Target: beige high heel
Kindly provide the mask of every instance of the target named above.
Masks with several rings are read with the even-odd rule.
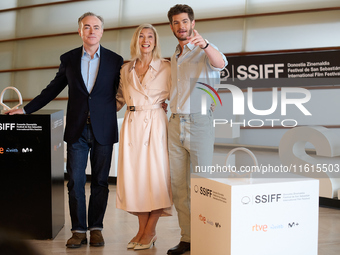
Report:
[[[156,243],[157,238],[155,235],[151,240],[149,244],[142,244],[138,243],[134,248],[134,250],[138,250],[149,249],[153,243],[154,246],[155,241]]]
[[[134,249],[135,247],[138,243],[136,242],[129,242],[127,246],[127,249]]]

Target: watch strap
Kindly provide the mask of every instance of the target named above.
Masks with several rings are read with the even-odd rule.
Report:
[[[209,42],[208,42],[205,40],[207,44],[206,45],[206,46],[202,48],[200,48],[204,50],[205,49],[209,46]]]

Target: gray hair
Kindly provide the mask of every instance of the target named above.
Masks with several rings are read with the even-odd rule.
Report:
[[[93,16],[97,18],[101,21],[102,25],[101,29],[102,28],[103,30],[104,26],[104,19],[102,17],[91,12],[87,12],[85,13],[81,16],[80,16],[78,20],[78,25],[80,29],[81,27],[81,23],[84,18],[88,16]]]

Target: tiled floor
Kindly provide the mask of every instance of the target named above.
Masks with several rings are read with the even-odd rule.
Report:
[[[180,230],[177,222],[176,211],[173,217],[164,217],[160,219],[157,228],[158,239],[154,247],[148,250],[136,251],[126,249],[127,242],[136,234],[138,222],[136,217],[130,214],[115,208],[115,185],[110,185],[110,193],[109,202],[104,224],[105,226],[103,233],[106,243],[104,247],[92,247],[86,246],[76,249],[69,249],[65,247],[65,243],[70,236],[70,221],[67,203],[67,199],[66,182],[65,185],[65,225],[54,240],[31,240],[30,242],[39,249],[46,255],[55,255],[68,254],[83,255],[87,254],[100,255],[132,255],[137,253],[143,255],[165,255],[168,249],[178,243],[180,234]],[[319,255],[336,255],[340,254],[340,210],[336,209],[326,208],[321,207],[319,211]],[[89,192],[89,184],[87,184],[87,192]],[[207,255],[213,255],[213,251],[212,253]],[[303,237],[300,238],[303,242]],[[308,254],[300,254],[303,255],[310,255]]]
[[[65,183],[65,226],[61,230],[54,240],[35,240],[29,241],[47,255],[72,254],[86,255],[84,254],[103,255],[132,255],[137,253],[133,250],[127,250],[126,245],[137,232],[138,228],[138,224],[137,217],[126,212],[115,208],[116,190],[116,186],[111,184],[109,188],[110,190],[108,206],[105,216],[103,234],[105,241],[105,247],[95,247],[85,246],[75,249],[70,249],[65,247],[66,241],[71,235],[71,224],[69,215],[66,182]],[[157,240],[154,247],[148,250],[138,251],[138,254],[144,255],[149,254],[155,255],[162,254],[166,254],[168,249],[174,246],[179,242],[180,234],[180,230],[178,226],[176,212],[174,208],[174,216],[160,218],[157,227]],[[87,196],[89,193],[89,184],[87,184],[86,188]]]

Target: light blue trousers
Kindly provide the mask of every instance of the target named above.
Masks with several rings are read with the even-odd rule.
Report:
[[[191,199],[190,192],[190,174],[196,166],[211,166],[212,162],[214,146],[214,140],[213,117],[211,111],[206,115],[201,115],[201,113],[189,114],[172,114],[169,120],[168,137],[169,157],[170,161],[171,181],[173,196],[173,201],[178,214],[179,225],[181,229],[181,241],[190,242],[190,211],[190,203]]]

